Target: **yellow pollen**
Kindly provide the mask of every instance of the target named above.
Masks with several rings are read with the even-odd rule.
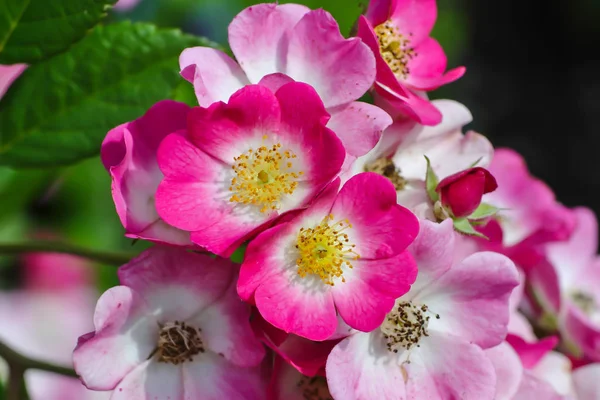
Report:
[[[353,227],[347,219],[330,224],[333,219],[333,215],[327,215],[315,228],[301,228],[298,234],[296,247],[299,253],[297,261],[298,270],[297,271],[298,275],[303,278],[310,274],[318,276],[325,284],[334,286],[334,278],[341,278],[342,282],[345,282],[342,268],[344,264],[349,268],[353,267],[351,263],[352,260],[358,260],[360,256],[354,251],[355,245],[350,243],[349,236],[343,232]]]
[[[289,150],[282,150],[280,142],[269,146],[263,145],[255,150],[251,148],[246,152],[234,158],[233,170],[236,174],[232,179],[229,189],[232,194],[228,201],[249,205],[259,206],[261,212],[277,210],[283,195],[292,195],[298,184],[297,180],[303,175],[302,171],[292,171],[293,165],[291,160],[297,157]],[[265,134],[263,140],[268,139]]]
[[[408,64],[417,54],[410,45],[410,40],[398,32],[398,29],[391,20],[388,20],[374,28],[378,39],[379,49],[382,56],[397,78],[406,79],[410,72]]]

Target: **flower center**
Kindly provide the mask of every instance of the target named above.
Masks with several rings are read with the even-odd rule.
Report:
[[[406,79],[410,72],[408,65],[409,61],[418,55],[411,46],[409,48],[410,40],[403,35],[399,33],[397,28],[391,20],[388,20],[374,28],[374,30],[378,38],[379,49],[382,56],[397,78]]]
[[[600,311],[600,310],[595,300],[592,296],[585,292],[579,291],[575,291],[577,292],[572,293],[571,297],[574,302],[582,311],[588,315],[590,315],[597,311]]]
[[[390,158],[383,157],[365,165],[363,170],[366,172],[374,172],[383,176],[389,179],[394,185],[397,191],[404,189],[408,181],[400,175],[399,171],[394,164]]]
[[[310,274],[316,275],[326,284],[334,286],[334,278],[342,277],[342,282],[345,282],[342,266],[346,264],[348,268],[352,268],[351,260],[358,260],[360,256],[354,251],[355,245],[350,243],[349,237],[344,231],[353,227],[348,220],[339,221],[329,225],[334,217],[330,214],[323,219],[315,228],[301,228],[297,238],[297,243],[295,247],[299,250],[299,256],[297,260],[298,269],[297,274],[303,278]]]
[[[293,164],[292,160],[298,157],[289,150],[282,150],[280,142],[268,147],[264,145],[255,150],[251,148],[246,152],[235,158],[232,168],[235,173],[230,185],[229,190],[232,194],[228,201],[259,206],[261,212],[279,209],[280,202],[283,196],[292,194],[298,185],[297,179],[303,175],[302,171],[292,171]],[[263,139],[267,138],[266,134]]]
[[[408,350],[415,345],[419,347],[419,342],[422,336],[429,336],[427,328],[431,313],[437,320],[441,317],[437,314],[432,314],[426,305],[416,305],[411,302],[404,301],[397,303],[395,307],[387,316],[380,328],[386,341],[386,345],[389,351],[396,353],[402,348]]]
[[[328,388],[326,378],[320,376],[310,377],[303,376],[297,383],[296,387],[297,386],[302,393],[302,398],[306,400],[333,400]]]
[[[194,356],[205,351],[200,334],[200,329],[188,325],[184,322],[174,321],[176,322],[168,322],[161,326],[157,347],[155,351],[158,357],[158,362],[167,362],[176,365],[188,361],[192,361]]]

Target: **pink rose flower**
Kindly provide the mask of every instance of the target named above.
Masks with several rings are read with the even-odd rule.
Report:
[[[23,72],[27,68],[27,64],[15,64],[11,65],[0,65],[0,100],[12,84]]]
[[[181,399],[185,396],[195,399],[264,399],[264,394],[259,365],[265,354],[263,346],[255,337],[249,324],[250,308],[240,301],[235,292],[236,273],[234,264],[227,260],[196,254],[177,248],[154,246],[119,269],[120,286],[111,288],[99,299],[94,317],[95,332],[81,336],[73,355],[74,366],[84,385],[93,390],[115,390],[111,399],[128,399],[164,398]]]
[[[284,213],[304,207],[338,175],[346,152],[337,136],[324,125],[329,117],[314,89],[303,83],[292,82],[284,85],[274,93],[261,85],[249,85],[235,93],[227,104],[219,102],[208,108],[194,108],[188,118],[188,130],[166,136],[158,151],[158,163],[165,176],[156,193],[157,212],[167,223],[191,233],[191,241],[214,253],[228,256],[242,243],[266,228]]]
[[[349,399],[407,399],[417,398],[438,399],[459,398],[465,400],[494,398],[496,376],[493,366],[483,350],[498,345],[506,335],[509,312],[509,295],[518,282],[518,274],[514,265],[507,257],[491,252],[477,252],[456,263],[453,259],[455,234],[451,219],[439,224],[424,220],[418,237],[409,249],[418,264],[419,274],[410,291],[396,300],[396,304],[379,328],[369,333],[357,332],[340,342],[332,351],[327,361],[326,370],[329,389],[334,398]]]
[[[436,19],[437,9],[435,0],[372,0],[365,16],[361,16],[358,22],[358,35],[371,49],[375,55],[377,68],[375,92],[397,108],[423,125],[437,125],[443,117],[435,106],[424,98],[423,93],[459,79],[466,72],[463,66],[446,72],[447,59],[443,50],[437,41],[429,36]]]
[[[163,177],[157,162],[157,149],[162,140],[169,134],[186,128],[187,116],[190,110],[188,105],[168,100],[157,103],[148,110],[145,115],[134,121],[123,124],[109,131],[101,146],[101,158],[104,166],[112,177],[112,194],[118,215],[126,231],[126,237],[139,238],[161,243],[185,246],[191,246],[190,233],[172,227],[159,217],[155,204],[156,190]]]
[[[181,75],[193,84],[200,105],[205,108],[218,101],[227,101],[234,92],[249,84],[261,84],[275,91],[282,85],[291,81],[304,82],[314,87],[331,117],[327,124],[341,139],[348,153],[353,156],[361,156],[373,148],[379,139],[383,130],[392,123],[389,115],[379,108],[370,104],[356,101],[372,86],[375,79],[375,59],[369,48],[358,38],[344,39],[334,18],[323,9],[311,10],[299,4],[280,4],[269,3],[251,6],[240,12],[229,25],[229,44],[237,62],[220,50],[203,47],[185,49],[180,56]]]
[[[262,233],[249,244],[240,273],[238,292],[243,299],[254,302],[264,319],[281,330],[313,340],[325,340],[335,334],[338,324],[337,313],[350,327],[368,332],[380,325],[397,297],[407,292],[416,275],[416,267],[413,259],[405,250],[418,234],[418,221],[408,210],[396,204],[395,190],[388,180],[376,174],[364,173],[351,178],[339,192],[337,182],[330,186],[311,207],[288,222],[282,223]]]
[[[440,194],[440,198],[443,206],[447,208],[456,217],[466,217],[473,213],[480,204],[484,194],[494,191],[498,186],[496,180],[490,172],[483,168],[479,167],[475,167],[457,173],[445,178],[439,182],[436,191]]]

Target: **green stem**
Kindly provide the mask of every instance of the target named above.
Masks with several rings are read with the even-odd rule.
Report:
[[[19,353],[4,343],[0,341],[0,357],[4,359],[9,366],[9,379],[7,391],[8,396],[7,400],[22,400],[28,398],[24,380],[24,374],[27,369],[37,369],[72,377],[78,377],[73,369],[60,366],[29,358]]]
[[[120,265],[124,264],[130,261],[136,255],[123,252],[112,252],[93,250],[83,247],[58,241],[46,240],[48,241],[33,241],[22,243],[0,243],[0,254],[14,254],[38,252],[65,253],[82,257],[105,264]]]

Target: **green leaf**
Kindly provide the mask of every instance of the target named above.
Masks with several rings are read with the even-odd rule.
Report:
[[[117,0],[1,0],[0,5],[0,64],[27,63],[35,63],[66,50],[74,43],[78,41],[105,16],[107,11]]]
[[[457,218],[453,220],[453,224],[456,231],[470,236],[474,236],[488,239],[486,236],[475,230],[468,220],[469,219],[463,218]]]
[[[437,185],[438,187],[439,180],[432,168],[429,158],[425,156],[427,162],[426,183],[426,189],[430,199],[434,203],[439,200],[439,195],[436,191]]]
[[[478,220],[490,217],[495,215],[499,210],[498,208],[492,205],[484,203],[481,203],[475,211],[470,215],[467,218],[471,220]]]
[[[179,76],[178,56],[186,47],[208,45],[204,39],[183,34],[175,30],[161,30],[152,25],[124,23],[98,27],[69,51],[30,67],[10,89],[0,103],[0,164],[16,167],[43,167],[70,164],[99,153],[101,143],[108,130],[122,123],[140,117],[154,102],[176,96],[176,89],[184,79]]]

